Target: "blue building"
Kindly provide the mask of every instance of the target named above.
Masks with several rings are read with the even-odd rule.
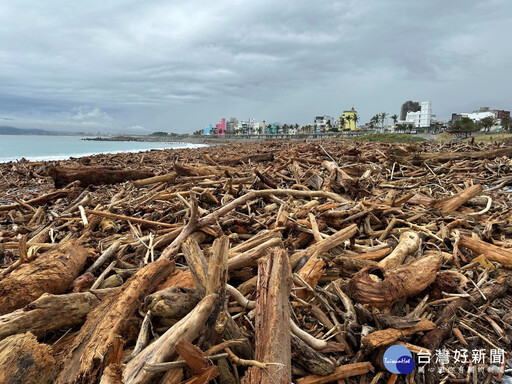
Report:
[[[213,129],[213,128],[212,124],[210,124],[204,128],[204,135],[209,135],[214,134]]]

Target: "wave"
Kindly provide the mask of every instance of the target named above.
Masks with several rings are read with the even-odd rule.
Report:
[[[139,153],[157,150],[178,149],[189,149],[207,147],[207,144],[183,143],[174,142],[172,143],[165,143],[173,145],[170,147],[149,148],[141,149],[142,148],[134,149],[111,150],[105,151],[89,152],[65,154],[44,155],[32,156],[18,156],[0,157],[0,163],[18,161],[22,159],[30,161],[52,161],[67,160],[71,158],[78,158],[92,156],[102,154],[134,153]]]

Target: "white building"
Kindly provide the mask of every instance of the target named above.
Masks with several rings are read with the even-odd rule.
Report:
[[[491,117],[495,118],[496,116],[495,112],[487,111],[485,112],[475,112],[466,114],[462,114],[463,117],[467,117],[474,121],[475,122],[480,122],[483,118],[487,117]]]
[[[434,119],[436,115],[432,115],[432,107],[430,101],[421,102],[421,110],[416,112],[408,112],[406,116],[406,121],[414,124],[414,127],[419,128],[426,128],[430,127],[431,123]]]
[[[337,121],[332,117],[327,115],[322,115],[324,116],[316,116],[315,119],[314,123],[316,132],[323,132],[328,130],[327,125],[329,122],[331,128],[334,127]]]

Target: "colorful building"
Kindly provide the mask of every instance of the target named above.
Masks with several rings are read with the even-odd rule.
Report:
[[[204,135],[209,135],[213,134],[213,128],[212,124],[210,124],[204,128]]]
[[[225,135],[226,133],[226,119],[224,118],[222,118],[220,122],[215,126],[215,134],[218,135]]]
[[[357,121],[359,118],[357,112],[352,106],[351,110],[347,111],[343,111],[343,113],[341,117],[340,118],[340,123],[339,125],[342,130],[349,130],[353,131],[356,129],[357,125]]]

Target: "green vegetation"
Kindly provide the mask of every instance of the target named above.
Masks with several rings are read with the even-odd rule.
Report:
[[[355,137],[349,139],[349,140],[356,141],[379,142],[387,142],[404,143],[419,142],[423,142],[428,141],[421,137],[408,134],[388,133],[380,133],[378,134],[372,134]]]
[[[168,133],[167,132],[157,131],[158,132],[154,132],[149,135],[150,136],[167,137],[168,135]]]
[[[505,130],[509,131],[512,127],[512,121],[511,117],[508,116],[504,116],[501,120],[501,127]]]
[[[464,134],[466,138],[471,133],[477,132],[481,130],[481,125],[476,123],[468,117],[461,118],[463,119],[455,121],[449,129],[448,132],[458,136]]]

